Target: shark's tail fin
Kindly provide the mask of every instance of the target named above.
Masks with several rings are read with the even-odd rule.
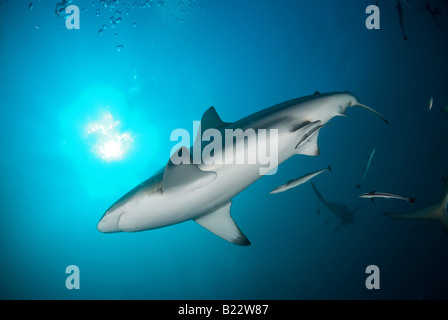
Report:
[[[387,124],[389,124],[389,121],[382,115],[373,109],[365,105],[358,102],[355,104],[351,106],[353,107],[357,106],[365,109],[369,111],[378,117],[382,120]]]

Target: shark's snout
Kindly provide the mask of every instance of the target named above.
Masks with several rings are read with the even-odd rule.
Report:
[[[110,212],[108,209],[104,214],[102,218],[100,220],[97,225],[97,230],[104,233],[110,233],[122,231],[118,228],[118,224],[121,216],[125,212]]]

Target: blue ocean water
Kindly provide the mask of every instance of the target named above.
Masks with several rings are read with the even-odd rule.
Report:
[[[403,40],[396,1],[379,1],[381,28],[375,31],[366,29],[366,7],[377,1],[285,1],[182,0],[148,1],[38,1],[0,0],[0,139],[1,237],[0,291],[2,299],[448,299],[448,238],[439,222],[401,221],[384,216],[383,212],[403,212],[426,207],[439,200],[445,193],[441,178],[448,173],[448,115],[441,111],[448,102],[448,6],[445,0],[427,1],[443,15],[435,15],[439,28],[421,0],[402,2],[404,26],[408,40]],[[362,109],[349,110],[347,118],[338,117],[319,134],[320,157],[296,156],[281,165],[276,175],[264,177],[234,198],[231,214],[253,245],[244,248],[228,243],[193,222],[137,233],[102,234],[95,228],[104,211],[121,196],[165,165],[175,142],[170,141],[170,133],[178,127],[193,131],[192,125],[213,104],[223,120],[230,122],[289,99],[312,94],[316,92],[351,91],[364,103],[385,115],[391,123],[386,125]],[[344,204],[353,209],[362,204],[353,222],[334,232],[340,222],[317,198],[309,183],[279,195],[268,195],[269,191],[291,179],[330,165],[334,172],[322,174],[313,180],[327,201]],[[417,197],[414,207],[404,201],[379,199],[374,202],[358,198],[360,193],[375,190]],[[63,13],[55,12],[69,4],[80,7],[80,28],[68,30]],[[80,290],[68,290],[65,285],[68,265],[78,265],[80,272]],[[368,290],[365,284],[369,264],[380,268],[380,290]],[[373,147],[376,151],[361,191],[356,188]],[[427,112],[430,96],[434,102],[431,112]]]

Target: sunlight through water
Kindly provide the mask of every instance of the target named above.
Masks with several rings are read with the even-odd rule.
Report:
[[[115,161],[123,159],[130,147],[133,140],[129,132],[121,133],[119,129],[120,121],[116,121],[110,113],[104,112],[101,119],[87,124],[85,137],[93,136],[95,140],[93,151],[97,156],[106,161]]]

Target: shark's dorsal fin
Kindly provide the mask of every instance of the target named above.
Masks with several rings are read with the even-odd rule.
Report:
[[[206,229],[218,236],[234,244],[245,246],[251,245],[246,236],[243,234],[231,216],[230,211],[232,201],[229,201],[221,207],[206,214],[195,220],[199,224]]]
[[[172,155],[165,168],[163,179],[163,185],[162,189],[164,193],[172,191],[178,188],[187,186],[191,191],[205,186],[214,181],[217,175],[216,172],[210,171],[201,171],[197,165],[193,163],[193,160],[189,151],[186,147],[181,147]]]
[[[215,108],[212,105],[203,115],[201,121],[201,131],[203,132],[208,129],[213,128],[219,130],[229,125],[229,123],[223,122],[217,112]]]
[[[205,111],[201,119],[200,125],[195,141],[193,145],[193,149],[197,148],[197,144],[201,142],[201,138],[204,132],[205,131],[209,129],[215,129],[220,130],[224,128],[230,124],[231,123],[223,122],[215,109],[212,105],[207,111]],[[201,150],[202,152],[202,147]]]
[[[312,95],[320,95],[320,92],[318,91],[314,91],[316,92]]]

